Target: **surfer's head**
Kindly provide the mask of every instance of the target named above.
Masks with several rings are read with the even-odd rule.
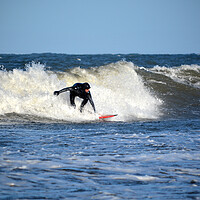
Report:
[[[83,84],[83,88],[86,89],[90,89],[91,88],[90,85],[86,82],[84,83]]]
[[[89,84],[86,82],[84,84],[83,82],[83,87],[86,93],[88,93],[90,88],[91,88]]]

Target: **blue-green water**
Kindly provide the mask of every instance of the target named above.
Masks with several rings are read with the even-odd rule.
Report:
[[[10,55],[0,55],[0,64],[2,68],[0,72],[0,153],[0,199],[200,199],[200,193],[200,119],[200,56],[195,54],[187,55],[141,55],[137,54],[125,55],[75,55],[53,54]],[[69,105],[69,93],[64,93],[57,97],[53,95],[53,91],[71,85],[76,82],[85,82],[89,82],[92,86],[91,91],[98,114],[91,114],[92,108],[88,103],[83,113],[79,112],[80,99],[76,99],[77,109],[75,110]],[[105,114],[117,113],[118,117],[105,121],[99,121],[98,113]]]

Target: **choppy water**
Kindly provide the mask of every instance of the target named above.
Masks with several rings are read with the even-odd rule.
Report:
[[[0,98],[1,102],[0,109],[0,199],[200,199],[200,105],[200,56],[195,54],[187,55],[78,55],[52,54],[31,54],[29,55],[0,55]],[[92,86],[91,91],[98,113],[107,114],[117,113],[118,117],[105,121],[98,121],[98,114],[91,114],[92,109],[89,103],[81,115],[78,110],[72,109],[69,104],[69,93],[64,93],[57,97],[53,95],[53,91],[71,85],[76,82],[85,82],[89,82]],[[78,98],[76,102],[78,106],[82,102]]]

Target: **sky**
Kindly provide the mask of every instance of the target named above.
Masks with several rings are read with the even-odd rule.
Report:
[[[121,53],[126,54],[130,53],[149,54],[169,54],[200,53],[200,0],[0,0],[0,53],[14,53],[18,54],[39,53],[45,53],[49,52],[54,53],[79,54],[105,54],[109,53],[116,54]]]

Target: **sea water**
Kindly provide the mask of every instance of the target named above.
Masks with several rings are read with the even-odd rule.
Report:
[[[142,55],[138,54],[118,55],[79,55],[49,54],[32,54],[24,55],[4,54],[0,55],[0,149],[0,199],[200,199],[200,98],[200,56],[196,54],[180,55]],[[68,91],[54,97],[53,92],[72,85],[77,82],[88,82],[91,86],[91,93],[98,113],[94,113],[89,102],[84,108],[83,114],[78,111],[82,100],[76,97],[76,109],[70,106]],[[116,117],[102,121],[98,119],[99,114],[119,114]]]

